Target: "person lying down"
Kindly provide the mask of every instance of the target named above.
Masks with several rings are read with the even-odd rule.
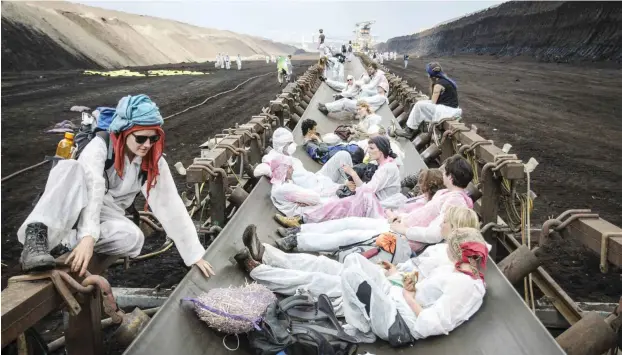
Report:
[[[376,265],[359,254],[349,255],[342,264],[325,257],[302,254],[286,254],[267,244],[261,244],[255,232],[255,226],[251,225],[244,231],[243,240],[246,248],[235,255],[235,259],[258,282],[276,292],[291,295],[303,286],[312,294],[325,294],[334,299],[341,299],[341,303],[335,310],[345,317],[346,325],[343,329],[363,342],[374,342],[376,337],[393,343],[398,342],[406,343],[436,335],[447,334],[473,316],[482,305],[485,292],[484,272],[488,254],[486,242],[476,228],[457,228],[448,236],[447,255],[449,262],[433,269],[427,277],[419,279],[417,273],[409,273],[407,278],[395,277],[396,270],[386,265]]]

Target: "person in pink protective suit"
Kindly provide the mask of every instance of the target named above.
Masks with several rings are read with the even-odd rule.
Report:
[[[351,217],[317,223],[302,224],[299,228],[293,227],[279,234],[286,236],[276,242],[277,247],[288,252],[296,247],[298,251],[317,252],[329,252],[338,250],[340,246],[355,244],[369,239],[377,235],[390,231],[404,236],[411,242],[431,244],[439,243],[442,239],[441,228],[445,212],[450,206],[458,206],[472,208],[473,202],[464,190],[473,177],[471,166],[462,156],[456,155],[447,159],[441,168],[445,189],[440,190],[426,203],[416,202],[418,206],[409,206],[410,212],[385,210],[386,218],[371,218]]]
[[[400,189],[399,169],[393,160],[395,156],[390,147],[389,139],[383,136],[378,136],[370,139],[368,149],[371,160],[375,160],[380,166],[369,183],[364,183],[351,166],[344,166],[343,171],[352,177],[353,181],[348,183],[348,187],[355,192],[355,195],[339,199],[332,199],[326,202],[310,207],[306,207],[295,214],[276,215],[275,220],[285,227],[297,227],[302,223],[314,223],[354,216],[361,217],[384,218],[384,208],[399,208],[406,200],[405,196],[401,194]]]

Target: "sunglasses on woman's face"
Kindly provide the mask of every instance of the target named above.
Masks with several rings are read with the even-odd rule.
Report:
[[[153,144],[160,140],[160,136],[158,135],[148,136],[140,135],[136,135],[132,133],[132,134],[134,137],[137,144],[145,144],[148,139],[152,145]]]

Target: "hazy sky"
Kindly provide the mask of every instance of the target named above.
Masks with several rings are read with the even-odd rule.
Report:
[[[414,33],[445,21],[498,4],[504,1],[346,1],[336,2],[323,0],[311,1],[226,1],[74,1],[92,6],[176,20],[199,26],[222,29],[269,38],[278,41],[300,42],[303,34],[308,41],[322,27],[328,39],[338,36],[340,40],[350,38],[357,22],[371,20],[377,21],[372,27],[372,33],[380,42],[392,37]]]

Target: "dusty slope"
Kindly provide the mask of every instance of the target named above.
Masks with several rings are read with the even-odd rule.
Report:
[[[472,53],[516,56],[520,55],[533,56],[540,60],[549,61],[602,60],[622,62],[622,32],[619,27],[622,22],[622,2],[551,2],[511,1],[416,34],[392,38],[383,47],[403,53],[407,52],[418,56],[437,55],[436,56]]]
[[[66,69],[102,67],[106,68],[186,62],[200,62],[212,59],[220,52],[244,56],[264,53],[277,54],[293,53],[297,48],[264,39],[230,32],[199,27],[175,21],[114,11],[66,2],[20,2],[2,1],[2,71]]]

